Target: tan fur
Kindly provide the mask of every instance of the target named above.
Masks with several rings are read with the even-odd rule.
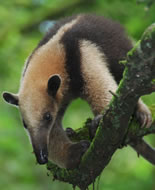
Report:
[[[81,59],[82,65],[82,73],[84,77],[85,83],[86,85],[84,90],[85,98],[91,106],[93,111],[95,115],[101,113],[105,107],[110,101],[112,97],[112,96],[109,91],[110,90],[114,92],[116,91],[117,87],[117,85],[113,77],[110,73],[107,67],[106,59],[105,55],[101,52],[97,46],[91,42],[90,41],[82,40],[80,43],[80,49],[82,57]]]
[[[57,108],[56,103],[59,104],[61,101],[61,97],[63,96],[63,92],[68,89],[67,81],[68,83],[68,77],[64,67],[65,61],[65,51],[63,45],[59,43],[59,41],[62,37],[65,32],[78,22],[78,18],[71,22],[66,24],[62,27],[59,30],[46,44],[42,46],[38,49],[36,51],[33,55],[30,60],[30,62],[26,71],[24,77],[21,81],[21,86],[19,92],[19,101],[20,109],[22,113],[28,121],[29,121],[33,122],[28,124],[36,129],[33,130],[37,130],[36,125],[37,127],[37,121],[39,121],[42,113],[43,108],[42,106],[43,104],[46,109],[49,107],[50,110],[52,106],[53,111],[53,115],[54,117],[57,113],[58,107]],[[61,87],[58,91],[56,98],[57,102],[55,103],[51,104],[51,98],[48,96],[47,91],[47,83],[50,76],[55,74],[59,74],[62,80],[61,83]]]
[[[55,163],[56,164],[60,166],[58,167],[66,168],[66,164],[68,156],[68,149],[72,143],[68,138],[66,135],[64,131],[61,127],[61,125],[57,125],[57,123],[55,123],[50,133],[48,145],[48,159]]]

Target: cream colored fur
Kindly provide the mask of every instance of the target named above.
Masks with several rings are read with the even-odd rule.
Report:
[[[117,85],[112,75],[111,75],[107,66],[106,58],[105,56],[94,43],[93,43],[89,41],[83,40],[81,41],[80,42],[80,49],[82,57],[81,60],[82,66],[81,64],[82,70],[82,75],[84,78],[85,83],[84,94],[84,99],[86,99],[91,106],[92,109],[95,115],[101,113],[110,101],[112,97],[112,96],[109,91],[110,90],[114,92],[116,91],[117,87]]]
[[[90,105],[94,114],[96,115],[101,113],[109,103],[112,97],[112,95],[109,91],[115,92],[117,89],[117,84],[109,70],[107,66],[106,57],[95,44],[89,41],[83,40],[80,43],[81,58],[82,56],[81,61],[82,73],[84,78],[85,84],[84,93],[84,97],[83,97]],[[142,126],[146,125],[147,128],[151,125],[152,121],[151,113],[147,106],[143,103],[141,99],[139,99],[136,112],[138,118],[142,121],[143,121]]]

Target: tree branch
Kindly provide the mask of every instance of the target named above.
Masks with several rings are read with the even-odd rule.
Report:
[[[155,148],[153,148],[149,145],[142,139],[137,139],[139,140],[136,140],[130,143],[131,146],[135,149],[137,153],[141,155],[147,160],[154,165],[155,165]]]
[[[77,186],[84,190],[88,187],[88,185],[95,181],[95,179],[103,170],[107,165],[111,159],[114,153],[122,144],[127,138],[127,143],[132,142],[132,138],[136,136],[137,131],[140,137],[146,134],[154,132],[154,127],[151,127],[151,129],[139,129],[139,127],[135,127],[127,128],[130,122],[130,118],[134,111],[134,109],[140,96],[151,93],[151,92],[155,91],[155,30],[155,24],[153,24],[145,31],[141,39],[133,49],[128,53],[125,70],[123,76],[123,78],[120,83],[118,89],[109,106],[103,115],[102,121],[100,123],[95,136],[88,150],[84,155],[78,169],[71,170],[61,169],[54,165],[50,163],[48,164],[48,168],[53,174],[54,178],[63,181],[73,184],[73,186]],[[136,144],[132,144],[133,147],[139,148],[139,152],[143,155],[144,150],[140,149],[138,144],[142,143],[148,151],[147,145],[142,141],[137,141]],[[85,126],[84,131],[88,130]],[[149,156],[145,155],[149,159],[150,157],[150,153]],[[155,151],[152,149],[153,153]]]
[[[137,119],[133,119],[133,120],[129,126],[127,134],[121,145],[121,149],[122,148],[125,146],[129,145],[136,150],[136,152],[142,156],[147,160],[154,165],[155,165],[155,149],[151,147],[143,140],[142,139],[144,136],[155,133],[155,121],[153,121],[152,125],[148,128],[141,128],[139,123],[135,120]],[[87,135],[90,133],[88,132],[90,128],[96,129],[99,124],[100,120],[101,120],[101,116],[96,119],[92,120],[90,119],[88,120],[83,128],[78,129],[68,137],[73,141],[75,141],[77,142],[81,140],[88,140],[90,141],[92,139],[91,135]],[[145,151],[141,151],[143,150],[144,143],[145,145]],[[94,134],[95,134],[96,131],[90,132]]]

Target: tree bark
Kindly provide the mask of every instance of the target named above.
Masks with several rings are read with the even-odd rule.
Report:
[[[115,151],[124,144],[129,144],[140,151],[137,152],[141,154],[148,159],[147,160],[151,161],[151,157],[155,156],[155,150],[150,148],[142,139],[143,136],[151,133],[155,133],[155,126],[153,122],[152,126],[148,129],[141,129],[135,122],[131,122],[131,117],[133,113],[138,100],[142,95],[151,93],[155,91],[155,28],[155,24],[152,24],[143,34],[141,39],[132,50],[128,53],[126,62],[124,60],[125,66],[123,77],[120,83],[117,91],[104,114],[102,120],[99,124],[99,126],[95,136],[87,152],[83,156],[79,168],[72,170],[61,169],[51,163],[48,163],[48,168],[51,172],[55,179],[66,182],[79,187],[83,190],[87,188],[89,184],[95,181],[96,177],[100,174],[107,165],[111,159]],[[89,120],[84,128],[79,130],[76,137],[79,138],[81,132],[83,138],[88,138],[88,127],[90,122]],[[148,155],[145,155],[145,149],[148,153]]]
[[[130,143],[131,146],[135,149],[139,156],[140,155],[141,155],[147,160],[154,165],[155,165],[155,148],[153,148],[149,145],[142,139],[136,139],[135,141]]]

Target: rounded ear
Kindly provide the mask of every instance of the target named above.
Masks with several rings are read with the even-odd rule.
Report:
[[[56,75],[53,75],[49,78],[47,86],[47,90],[49,95],[55,97],[58,90],[60,86],[61,82],[61,77],[59,75],[55,74]]]
[[[19,100],[17,95],[7,92],[4,92],[3,95],[4,100],[8,103],[13,105],[18,106],[18,100]]]

